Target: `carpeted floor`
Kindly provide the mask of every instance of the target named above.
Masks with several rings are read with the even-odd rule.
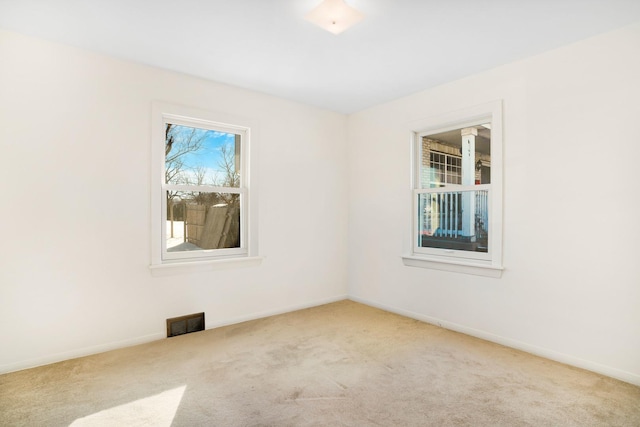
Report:
[[[0,376],[0,426],[558,426],[640,426],[640,388],[632,385],[352,302],[343,301],[323,306],[213,330],[191,334]]]

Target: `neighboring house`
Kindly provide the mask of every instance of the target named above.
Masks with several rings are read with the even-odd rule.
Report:
[[[422,136],[420,159],[420,187],[439,189],[420,198],[419,213],[420,247],[428,247],[486,252],[488,247],[488,231],[489,217],[487,191],[481,187],[474,191],[468,191],[470,186],[479,186],[490,183],[491,164],[490,141],[491,137],[490,124]],[[452,191],[442,192],[443,186]]]

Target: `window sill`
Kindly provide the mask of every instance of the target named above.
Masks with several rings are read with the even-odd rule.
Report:
[[[404,265],[414,267],[433,269],[474,275],[487,277],[498,278],[502,276],[503,267],[489,264],[483,264],[478,262],[458,260],[442,259],[437,259],[432,257],[428,257],[412,255],[406,255],[402,257]]]
[[[155,277],[197,272],[210,271],[223,269],[251,267],[257,266],[261,264],[263,257],[253,256],[255,257],[241,257],[200,261],[178,262],[169,262],[162,264],[154,264],[149,266],[151,274]]]

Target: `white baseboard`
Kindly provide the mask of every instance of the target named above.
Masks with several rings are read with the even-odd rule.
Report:
[[[350,295],[350,300],[421,321],[448,329],[526,352],[538,356],[614,378],[629,383],[640,386],[640,375],[618,369],[580,358],[530,344],[493,334],[488,332],[468,327],[410,311],[391,306],[374,301]]]
[[[506,346],[562,363],[594,372],[640,386],[640,375],[624,371],[594,362],[490,333],[432,317],[391,306],[367,299],[345,294],[308,303],[293,305],[210,323],[206,323],[206,329],[210,329],[244,322],[322,305],[347,299],[428,323]],[[153,341],[166,338],[165,333],[156,333],[141,337],[78,349],[0,366],[0,374],[12,372],[117,349],[142,344]]]
[[[337,296],[318,300],[308,303],[293,305],[271,310],[264,311],[251,314],[209,323],[207,322],[205,326],[206,329],[211,329],[240,323],[286,313],[327,304],[343,300],[349,299],[347,294]]]
[[[140,337],[88,347],[72,350],[67,352],[63,352],[38,358],[31,359],[15,363],[0,365],[0,374],[12,372],[59,362],[80,357],[87,356],[104,352],[146,343],[167,337],[165,333],[157,333]]]
[[[0,374],[7,373],[54,363],[104,352],[132,346],[166,338],[166,332],[161,332],[140,337],[95,346],[87,347],[46,356],[8,364],[0,365]],[[206,329],[210,329],[239,323],[317,306],[348,299],[347,294],[328,298],[322,299],[307,303],[283,307],[277,309],[260,312],[238,317],[205,324]]]

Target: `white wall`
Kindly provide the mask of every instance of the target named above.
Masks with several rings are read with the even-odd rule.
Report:
[[[0,243],[0,373],[165,336],[165,318],[205,310],[208,327],[343,298],[346,293],[346,200],[346,157],[343,153],[346,140],[346,116],[179,74],[158,70],[7,32],[0,32],[0,178],[1,188]],[[257,267],[158,277],[150,274],[150,137],[151,103],[154,99],[248,118],[258,123],[257,153],[259,164],[259,245],[264,261]]]
[[[349,119],[349,295],[359,300],[640,384],[640,181],[638,177],[640,151],[640,24],[527,59],[352,115]],[[504,99],[504,271],[502,279],[497,279],[403,266],[401,255],[410,251],[410,148],[407,132],[409,122],[499,99]]]
[[[421,93],[347,117],[244,90],[134,64],[6,32],[0,32],[0,195],[0,373],[162,337],[167,317],[205,310],[208,327],[341,298],[346,294],[360,300],[640,384],[640,228],[635,225],[640,214],[638,168],[640,137],[637,126],[640,108],[640,26],[634,26]],[[266,257],[261,266],[154,278],[147,269],[150,261],[150,112],[152,99],[248,117],[259,123],[260,254]],[[400,256],[409,250],[410,150],[406,132],[408,122],[503,98],[505,127],[504,274],[500,280],[403,266]]]

